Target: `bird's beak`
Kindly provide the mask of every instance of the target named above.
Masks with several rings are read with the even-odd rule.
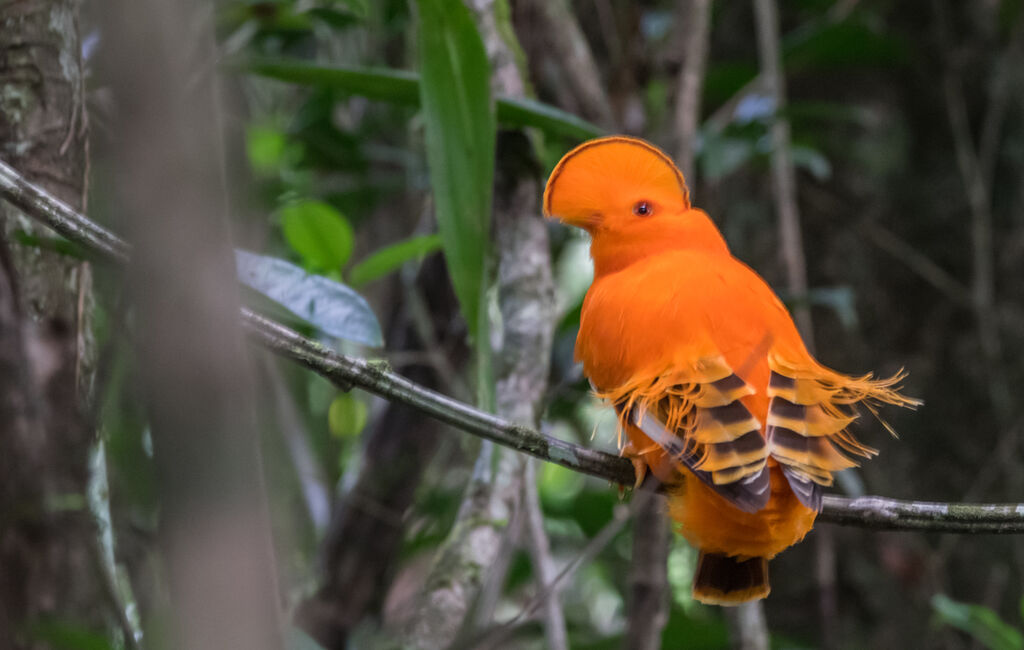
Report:
[[[560,222],[566,225],[580,228],[592,232],[601,222],[603,217],[598,213],[585,213],[581,214],[564,215],[560,214],[545,214],[546,217]]]

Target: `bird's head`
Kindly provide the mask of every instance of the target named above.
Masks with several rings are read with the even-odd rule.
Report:
[[[659,149],[643,140],[622,136],[612,136],[589,141],[577,147],[564,156],[550,175],[544,197],[545,215],[585,229],[594,234],[600,231],[628,228],[640,221],[651,221],[682,212],[689,208],[688,191],[682,174],[667,155]]]
[[[659,250],[710,245],[726,249],[718,231],[703,212],[691,209],[688,190],[682,174],[669,157],[658,148],[642,140],[624,136],[611,136],[584,142],[564,156],[551,173],[544,195],[544,212],[546,216],[586,230],[592,237],[591,251],[598,269],[614,270]]]

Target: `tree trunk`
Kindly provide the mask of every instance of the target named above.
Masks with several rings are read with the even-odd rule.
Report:
[[[91,283],[87,264],[44,247],[52,234],[4,202],[0,206],[0,379],[0,563],[0,648],[43,648],[41,623],[47,619],[104,634],[113,615],[100,574],[96,569],[96,534],[87,505],[88,462],[93,435],[81,416],[83,399],[91,382],[92,346],[88,317],[91,306]],[[87,151],[77,3],[71,0],[43,0],[35,2],[7,2],[0,4],[0,158],[78,210],[84,207]]]

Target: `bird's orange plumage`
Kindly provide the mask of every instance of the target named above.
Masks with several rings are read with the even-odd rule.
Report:
[[[693,594],[705,602],[732,604],[763,597],[768,593],[766,560],[805,537],[820,507],[822,486],[831,485],[833,472],[856,465],[852,457],[869,457],[876,453],[846,432],[858,403],[872,410],[878,402],[909,406],[917,402],[899,394],[895,386],[902,375],[880,380],[842,375],[819,364],[808,352],[788,312],[767,284],[751,269],[731,255],[722,236],[706,214],[691,207],[684,178],[668,156],[645,141],[617,136],[587,142],[567,154],[552,172],[544,197],[545,214],[589,231],[596,276],[583,304],[576,354],[597,393],[615,406],[626,441],[620,446],[641,474],[648,469],[671,488],[670,513],[684,536],[702,552]]]

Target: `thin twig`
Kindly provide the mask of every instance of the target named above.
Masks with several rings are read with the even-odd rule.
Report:
[[[690,10],[680,17],[683,22],[681,28],[684,56],[678,80],[675,113],[676,158],[692,193],[695,179],[695,156],[707,54],[710,37],[711,0],[691,0],[685,5]]]
[[[241,309],[241,317],[248,334],[266,348],[322,376],[343,388],[358,387],[389,400],[401,402],[461,430],[569,469],[623,485],[634,485],[635,476],[632,464],[626,459],[544,435],[532,428],[513,423],[418,385],[388,370],[387,364],[340,354],[248,309]],[[1024,503],[996,504],[944,503],[908,501],[869,496],[853,499],[826,495],[819,521],[882,530],[912,530],[959,533],[1024,533]],[[26,180],[0,160],[0,196],[21,208],[24,213],[111,262],[125,262],[130,251],[128,244]]]
[[[653,497],[651,492],[645,489],[640,491],[629,506],[621,505],[613,509],[612,518],[588,542],[584,548],[538,593],[534,595],[513,618],[481,633],[473,642],[473,647],[496,647],[514,631],[522,621],[526,620],[546,602],[554,597],[556,591],[582,567],[590,563],[615,537],[635,514],[638,508],[642,507]],[[455,650],[464,650],[461,646]]]
[[[963,307],[971,308],[971,296],[966,286],[936,263],[932,259],[884,226],[876,222],[865,219],[858,226],[858,230],[880,249],[902,263],[922,279],[944,294],[955,303]]]
[[[633,545],[629,577],[629,600],[627,604],[627,627],[623,647],[629,650],[656,650],[662,646],[663,631],[669,617],[669,607],[667,569],[668,554],[672,536],[665,502],[661,499],[646,498],[643,503],[638,503],[634,510]]]
[[[788,288],[795,295],[801,297],[807,294],[807,275],[797,198],[795,172],[790,150],[790,129],[788,120],[782,115],[786,102],[785,78],[782,70],[778,12],[775,0],[754,0],[756,29],[762,75],[774,104],[774,116],[769,130],[772,144],[771,165],[773,192],[778,218],[780,252],[785,268]],[[809,308],[805,305],[793,310],[794,319],[808,347],[813,349],[813,332]]]
[[[571,102],[579,113],[601,125],[607,127],[614,122],[610,99],[601,79],[600,73],[589,44],[569,2],[565,0],[530,0],[521,4],[517,11],[527,12],[533,20],[532,26],[537,32],[537,37],[529,40],[536,45],[546,48],[548,57],[537,57],[551,62],[557,75],[557,82],[564,92],[564,99]]]
[[[735,650],[769,650],[769,636],[762,600],[743,603],[735,607],[725,608],[725,614],[729,624],[731,647]]]
[[[796,176],[791,151],[789,120],[783,115],[786,104],[786,86],[780,45],[778,8],[775,0],[754,0],[755,26],[758,44],[760,68],[773,104],[774,114],[770,125],[772,188],[778,220],[778,233],[781,257],[785,270],[787,287],[791,295],[805,297],[808,291],[807,270],[797,197]],[[758,601],[743,604],[730,613],[730,632],[735,637],[733,645],[744,650],[767,650],[769,643],[763,603]],[[808,349],[813,353],[815,347],[812,316],[807,300],[800,300],[793,308],[793,318]],[[834,585],[834,580],[818,581],[821,604],[835,599],[833,594],[827,593],[829,585]],[[828,553],[832,538],[817,538],[816,543],[817,554]],[[826,618],[824,610],[820,610],[822,620]],[[821,628],[829,627],[826,621]]]
[[[273,395],[274,409],[280,434],[285,443],[314,529],[318,536],[323,534],[329,524],[331,505],[331,493],[322,471],[317,462],[306,431],[297,407],[280,372],[270,357],[265,356],[262,360],[262,369]]]
[[[1000,432],[994,450],[1009,450],[997,458],[997,466],[1002,471],[990,473],[1009,477],[1009,493],[1018,493],[1021,480],[1013,465],[1013,450],[1018,442],[1019,428],[1012,425],[1016,410],[1003,356],[1002,334],[997,307],[994,239],[993,182],[999,134],[1007,107],[1007,77],[1014,61],[1020,57],[1019,49],[1024,21],[1018,19],[1008,44],[998,62],[989,102],[984,114],[979,145],[975,147],[971,133],[959,64],[955,61],[946,62],[943,87],[955,153],[970,210],[970,226],[972,254],[971,303],[973,307],[980,347],[985,359],[988,394],[994,420]],[[936,2],[938,36],[949,52],[951,38],[945,2]],[[948,549],[954,542],[945,542]]]
[[[537,577],[537,584],[541,591],[550,591],[543,603],[547,647],[553,650],[563,650],[569,647],[566,627],[562,610],[556,578],[555,566],[550,550],[550,544],[544,529],[544,518],[540,503],[536,481],[536,462],[531,459],[525,465],[525,472],[523,484],[524,493],[521,501],[525,536]]]
[[[985,162],[980,159],[971,132],[962,81],[955,62],[948,62],[943,77],[943,89],[955,154],[970,211],[970,232],[972,269],[970,290],[978,332],[979,342],[987,367],[989,397],[996,423],[1004,431],[1008,425],[1013,411],[1012,393],[1002,366],[1002,342],[995,305],[995,272],[993,218],[990,180],[985,177]],[[1003,110],[996,96],[990,103],[984,121],[983,132],[998,132],[998,123],[1002,121]],[[946,51],[950,51],[950,31],[944,2],[936,1],[936,8],[938,32]],[[985,146],[994,149],[995,145],[990,143]],[[1012,52],[1013,43],[1006,56]]]

